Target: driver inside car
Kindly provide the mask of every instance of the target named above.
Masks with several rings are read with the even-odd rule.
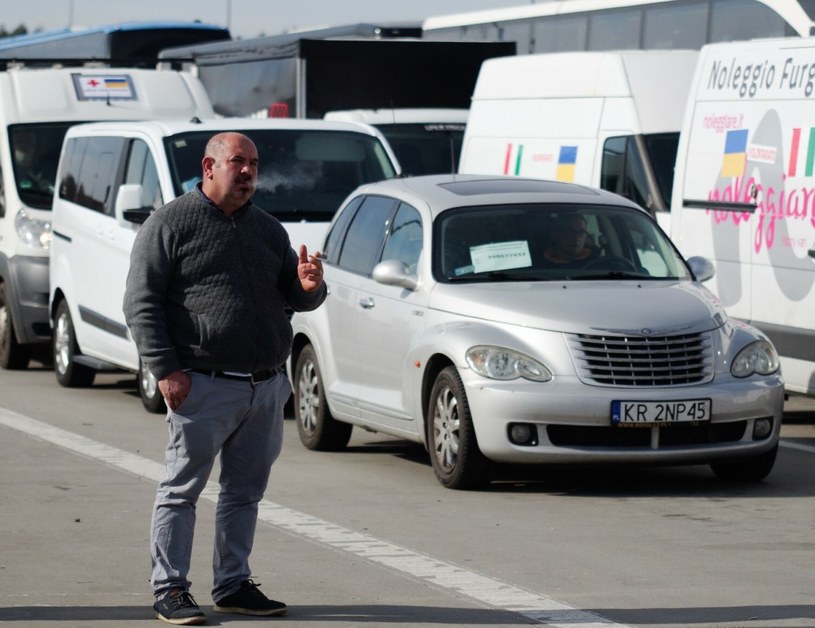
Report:
[[[582,215],[575,213],[570,213],[559,218],[552,227],[549,236],[548,243],[543,252],[543,256],[547,264],[563,267],[567,266],[572,267],[581,266],[595,258],[599,252],[592,246],[587,229],[586,219]]]

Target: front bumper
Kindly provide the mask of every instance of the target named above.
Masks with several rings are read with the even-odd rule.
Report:
[[[486,380],[465,369],[461,372],[479,447],[486,457],[496,462],[513,463],[591,463],[624,462],[666,464],[706,463],[727,458],[759,454],[773,448],[778,441],[784,404],[783,380],[777,376],[741,380],[725,377],[706,385],[668,388],[634,389],[587,386],[575,378],[561,377],[544,384],[517,380],[505,383]],[[659,427],[616,427],[611,425],[611,401],[677,401],[711,399],[711,421],[694,424],[676,424]],[[513,423],[532,424],[538,432],[534,445],[516,445],[509,440],[509,426]],[[755,438],[752,431],[758,419],[772,420],[772,430],[762,438]]]
[[[8,259],[5,271],[7,285],[8,305],[12,313],[17,339],[20,344],[50,343],[50,326],[48,312],[49,282],[48,257],[26,256],[18,255]]]

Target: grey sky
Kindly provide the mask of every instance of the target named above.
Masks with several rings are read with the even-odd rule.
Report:
[[[406,0],[399,2],[392,0],[232,0],[0,0],[0,25],[10,32],[22,23],[30,30],[53,30],[69,27],[87,27],[126,21],[177,20],[185,21],[197,19],[212,24],[229,26],[234,37],[246,38],[277,34],[288,30],[366,22],[416,21],[431,16],[525,5],[531,3],[520,0]]]

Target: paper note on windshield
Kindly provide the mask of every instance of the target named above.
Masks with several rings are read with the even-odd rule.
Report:
[[[475,273],[530,267],[532,265],[528,242],[524,241],[512,241],[488,244],[471,247],[470,251]]]

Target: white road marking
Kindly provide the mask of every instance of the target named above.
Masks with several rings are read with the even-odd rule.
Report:
[[[778,445],[781,447],[803,451],[810,453],[815,453],[815,446],[810,446],[781,440]]]
[[[513,612],[547,626],[567,628],[589,628],[615,626],[623,626],[593,613],[564,604],[547,597],[497,580],[368,535],[349,529],[263,499],[259,505],[259,520],[297,535],[352,554],[429,583],[440,589],[450,590],[497,609]],[[78,454],[97,460],[145,479],[160,482],[164,476],[163,464],[115,448],[0,407],[0,424]],[[209,481],[200,498],[215,502],[219,491],[218,483]]]

